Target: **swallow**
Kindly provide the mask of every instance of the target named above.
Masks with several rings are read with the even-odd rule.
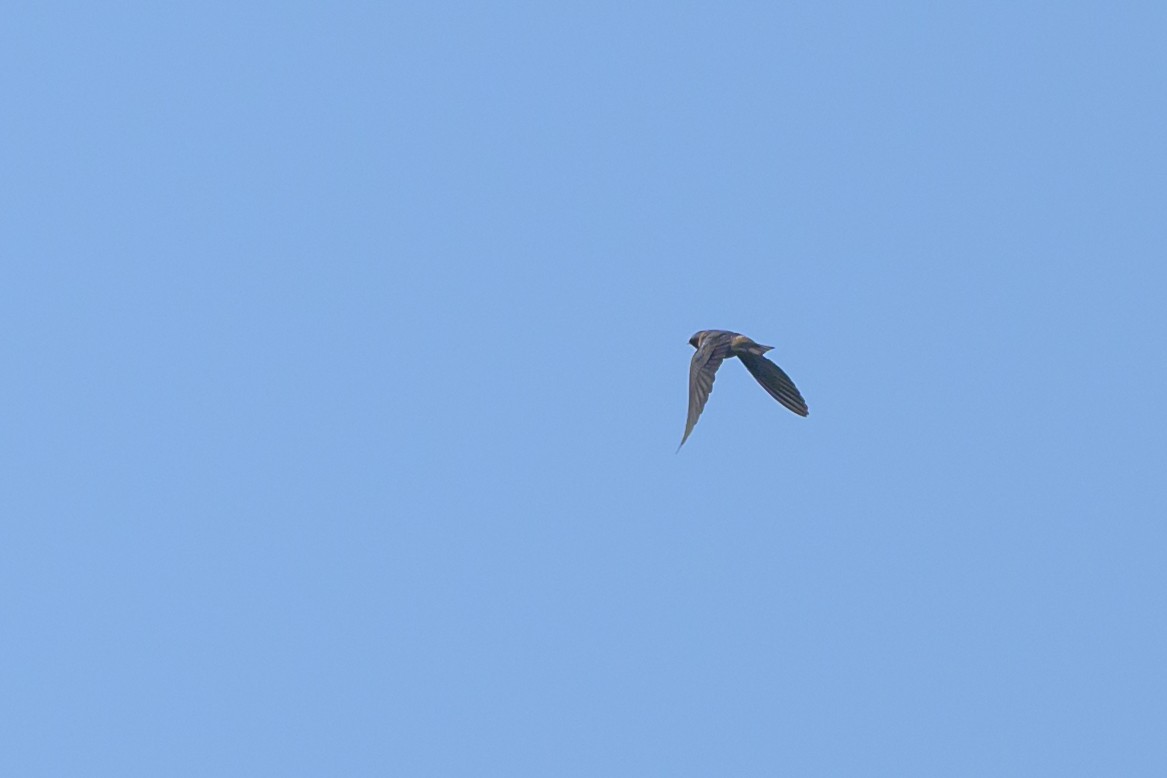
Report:
[[[716,372],[724,360],[731,357],[737,357],[763,388],[776,400],[792,412],[804,417],[808,415],[808,407],[795,385],[786,373],[763,355],[774,347],[759,344],[748,337],[735,332],[719,330],[703,330],[694,334],[688,341],[696,350],[691,360],[689,382],[688,414],[684,434],[678,452],[693,430],[712,390]]]

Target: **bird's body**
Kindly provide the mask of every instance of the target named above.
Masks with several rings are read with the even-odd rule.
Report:
[[[685,431],[680,445],[684,444],[698,420],[711,392],[716,372],[724,360],[731,357],[738,357],[758,382],[774,399],[799,416],[808,416],[808,408],[800,393],[786,373],[763,355],[773,347],[759,344],[743,334],[721,330],[703,330],[694,334],[689,342],[696,349],[690,366],[688,414]]]

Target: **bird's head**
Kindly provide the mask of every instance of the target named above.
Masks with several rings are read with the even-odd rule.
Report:
[[[701,341],[705,335],[706,331],[699,331],[694,333],[689,340],[689,342],[694,348],[698,348]]]

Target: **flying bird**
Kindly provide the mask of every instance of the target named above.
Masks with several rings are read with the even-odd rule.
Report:
[[[808,407],[795,385],[786,373],[763,355],[774,347],[759,344],[748,337],[735,332],[719,330],[705,330],[695,333],[688,342],[696,349],[690,365],[688,415],[684,435],[677,451],[688,438],[705,406],[712,389],[716,372],[724,360],[731,357],[738,357],[760,385],[776,400],[792,412],[804,417],[808,415]]]

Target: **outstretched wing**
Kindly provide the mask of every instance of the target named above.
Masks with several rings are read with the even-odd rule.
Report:
[[[808,408],[803,398],[788,375],[779,367],[764,356],[742,352],[737,355],[760,385],[775,399],[792,412],[804,417],[808,415]]]
[[[735,333],[720,332],[708,334],[694,354],[690,365],[688,415],[684,435],[678,449],[682,446],[692,431],[706,404],[714,382],[716,372],[730,351],[730,342]]]

